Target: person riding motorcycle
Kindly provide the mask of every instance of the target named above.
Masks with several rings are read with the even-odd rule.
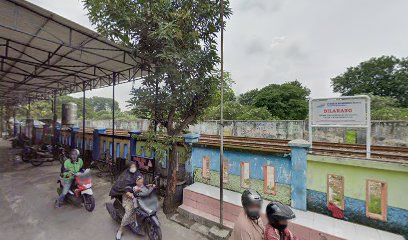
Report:
[[[241,202],[243,207],[243,211],[240,214],[237,221],[234,226],[230,240],[264,240],[264,225],[260,217],[261,213],[262,201],[263,201],[260,195],[257,191],[250,189],[246,189],[243,193],[241,197]]]
[[[112,187],[109,195],[111,198],[120,197],[122,198],[122,206],[124,207],[125,211],[121,224],[117,232],[116,237],[117,240],[121,239],[123,231],[123,228],[132,222],[134,222],[134,218],[135,216],[134,212],[133,197],[134,199],[133,189],[136,185],[137,178],[141,176],[141,173],[137,170],[137,166],[136,162],[132,161],[131,160],[129,169],[125,170],[119,177]]]
[[[265,233],[265,240],[296,240],[297,238],[293,236],[293,234],[287,228],[288,220],[295,218],[295,214],[293,212],[289,207],[279,202],[272,202],[268,204],[266,210],[266,214],[269,222],[266,226]]]
[[[61,168],[61,173],[63,185],[63,189],[62,192],[58,198],[55,202],[55,207],[58,208],[60,207],[71,187],[75,174],[82,170],[83,166],[83,162],[81,158],[79,158],[79,154],[80,154],[78,149],[72,149],[70,152],[70,158],[65,160],[64,163]]]

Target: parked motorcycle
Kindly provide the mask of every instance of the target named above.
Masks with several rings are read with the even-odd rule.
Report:
[[[134,201],[138,201],[135,205],[135,211],[137,222],[132,223],[128,225],[129,229],[136,234],[141,235],[145,235],[147,234],[150,240],[162,240],[162,234],[159,220],[157,216],[157,212],[159,208],[159,202],[155,188],[149,188],[147,191],[136,194]],[[106,206],[107,210],[113,219],[119,223],[121,222],[124,215],[125,211],[122,205],[122,201],[121,197],[116,197],[113,203],[107,203]],[[156,184],[157,183],[158,176],[155,180]],[[137,228],[137,224],[140,226],[140,228]]]
[[[74,206],[81,207],[82,204],[84,204],[85,209],[90,212],[94,211],[95,205],[95,199],[93,195],[92,184],[91,174],[90,169],[86,169],[86,170],[79,172],[75,174],[75,179],[68,193],[65,198],[65,202],[73,204]],[[58,180],[59,186],[57,190],[58,195],[60,195],[62,191],[63,187],[62,183],[62,179]]]
[[[30,141],[31,140],[24,135],[20,134],[14,137],[9,139],[11,141],[12,147],[12,148],[16,148],[20,147],[22,148],[27,145],[28,145]]]
[[[39,166],[46,162],[59,161],[62,165],[66,159],[68,155],[65,150],[64,147],[58,144],[53,146],[48,144],[44,144],[40,146],[28,146],[24,147],[22,154],[22,160],[26,162],[30,162],[33,166]]]

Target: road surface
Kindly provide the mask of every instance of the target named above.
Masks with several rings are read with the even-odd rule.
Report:
[[[118,226],[116,222],[112,220],[105,207],[105,203],[110,201],[108,194],[111,184],[107,180],[93,176],[96,201],[96,208],[91,214],[83,208],[77,208],[70,205],[65,205],[59,209],[54,209],[54,201],[57,196],[56,191],[60,165],[56,162],[45,164],[39,167],[35,167],[16,158],[15,154],[21,150],[10,149],[10,144],[4,140],[0,140],[0,239],[39,240],[51,239],[68,240],[96,239],[101,240],[113,240]],[[164,214],[160,212],[159,217],[162,224],[163,240],[179,240],[186,239],[191,240],[206,239],[197,233],[168,220]],[[123,240],[132,239],[143,239],[127,231],[123,235]]]

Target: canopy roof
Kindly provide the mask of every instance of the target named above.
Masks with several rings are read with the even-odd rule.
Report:
[[[83,85],[88,90],[112,85],[114,78],[116,84],[127,81],[132,81],[147,75],[148,71],[140,69],[143,61],[131,50],[118,45],[102,37],[97,33],[51,12],[23,0],[0,0],[0,104],[17,104],[44,99],[48,99],[55,94],[62,95],[83,91]]]

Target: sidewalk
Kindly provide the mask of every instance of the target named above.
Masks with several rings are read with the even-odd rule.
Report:
[[[395,234],[334,218],[324,215],[308,211],[302,211],[293,209],[296,215],[296,219],[289,226],[293,233],[302,240],[338,240],[342,239],[353,240],[405,240],[402,236]],[[213,209],[217,205],[215,201],[219,201],[219,188],[201,183],[195,183],[184,189],[184,198],[185,200],[180,208],[181,212],[188,212],[194,215],[199,216],[207,217],[209,221],[218,222],[219,218],[217,213],[218,209]],[[228,212],[224,213],[225,222],[228,228],[232,228],[234,223],[230,220],[235,216],[237,216],[241,208],[241,194],[224,189],[224,205],[224,209],[228,209]],[[264,201],[262,210],[264,215],[268,201]]]

